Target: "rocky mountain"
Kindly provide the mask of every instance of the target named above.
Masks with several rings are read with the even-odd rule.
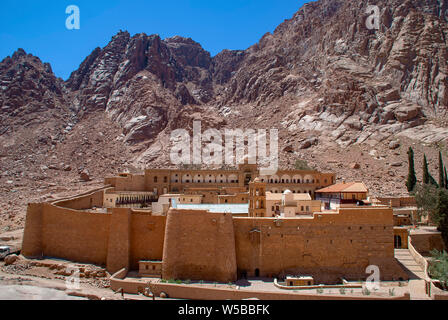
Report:
[[[72,107],[83,114],[92,110],[103,110],[124,129],[127,143],[136,143],[152,140],[168,125],[170,112],[178,112],[186,105],[204,106],[208,113],[225,114],[230,120],[242,105],[246,111],[255,108],[263,108],[272,113],[273,105],[280,103],[286,127],[290,130],[318,131],[327,134],[342,147],[372,139],[377,143],[391,136],[433,121],[437,128],[431,127],[429,140],[433,142],[448,137],[437,126],[445,127],[446,109],[448,104],[447,51],[447,2],[434,0],[420,1],[377,1],[373,4],[379,8],[379,29],[369,29],[366,22],[372,13],[366,10],[371,3],[364,1],[336,0],[323,0],[307,4],[290,19],[281,24],[272,34],[268,33],[255,45],[244,51],[224,51],[213,58],[194,40],[177,37],[163,40],[157,35],[138,34],[132,37],[126,32],[118,33],[104,49],[97,48],[70,77],[66,84],[72,95]],[[291,109],[282,107],[283,102],[293,106],[292,113],[284,111]]]
[[[27,186],[40,182],[43,190],[56,179],[57,185],[75,181],[80,171],[87,169],[96,178],[125,169],[136,170],[150,164],[157,166],[169,166],[170,132],[178,128],[191,129],[194,118],[202,120],[203,128],[276,128],[280,129],[281,165],[293,168],[296,160],[303,159],[318,169],[336,171],[341,179],[363,179],[376,194],[402,194],[405,190],[402,181],[406,174],[406,150],[410,144],[416,149],[417,161],[424,151],[430,155],[441,148],[446,156],[448,92],[448,0],[320,0],[305,5],[293,16],[248,49],[235,51],[225,50],[213,57],[194,40],[177,36],[164,40],[157,35],[135,34],[119,31],[105,48],[95,48],[66,81],[56,78],[49,65],[20,49],[0,63],[0,180],[8,184],[0,193],[10,196],[9,192],[28,192]],[[378,9],[378,28],[368,25],[376,11],[368,5]],[[15,206],[15,195],[6,207]]]
[[[388,137],[432,120],[445,127],[448,102],[447,35],[447,1],[377,1],[372,3],[379,7],[379,30],[368,30],[366,21],[371,13],[366,13],[367,1],[346,1],[328,0],[307,4],[289,20],[278,27],[273,34],[266,34],[259,43],[248,49],[243,62],[227,87],[226,93],[221,101],[225,104],[236,104],[247,103],[265,107],[287,98],[296,102],[293,112],[285,117],[286,125],[290,130],[317,130],[328,134],[343,147],[372,138],[377,142]],[[436,130],[434,141],[441,138]]]
[[[50,64],[41,62],[39,58],[26,54],[24,50],[20,49],[10,57],[5,58],[0,64],[0,103],[1,107],[0,118],[1,134],[19,127],[29,127],[36,123],[37,115],[43,113],[41,118],[48,119],[49,117],[58,118],[66,116],[67,108],[63,90],[64,84],[62,80],[56,78],[52,71]],[[47,112],[52,109],[54,112]]]
[[[170,112],[186,105],[195,105],[209,102],[213,97],[212,60],[209,53],[193,40],[179,37],[163,40],[157,35],[138,34],[132,37],[128,32],[121,32],[112,38],[111,42],[103,49],[97,48],[92,53],[70,77],[65,85],[71,91],[74,103],[73,107],[79,111],[81,115],[96,110],[105,110],[110,117],[121,125],[126,136],[125,141],[131,143],[136,143],[153,139],[161,131],[167,126]]]

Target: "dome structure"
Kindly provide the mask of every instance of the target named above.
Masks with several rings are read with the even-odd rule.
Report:
[[[291,190],[286,190],[283,192],[282,201],[283,206],[285,206],[294,202],[294,196]]]

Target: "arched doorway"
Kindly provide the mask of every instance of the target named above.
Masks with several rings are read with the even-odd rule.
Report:
[[[247,280],[248,276],[248,275],[246,270],[242,270],[238,269],[237,272],[237,276],[238,280]]]
[[[250,182],[252,179],[252,173],[250,172],[246,172],[245,175],[245,182],[244,180],[245,186],[248,186]]]
[[[394,248],[397,249],[401,249],[402,247],[402,241],[401,236],[397,235],[395,235],[394,238]]]

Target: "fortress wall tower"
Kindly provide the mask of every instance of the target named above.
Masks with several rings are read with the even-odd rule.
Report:
[[[127,208],[113,210],[110,225],[110,229],[108,250],[107,257],[107,269],[110,273],[114,273],[123,268],[130,269],[130,232],[131,214],[131,210]]]
[[[168,213],[167,219],[163,257],[163,266],[162,275],[164,279],[183,279],[226,282],[236,281],[237,272],[235,248],[235,239],[233,225],[232,215],[228,213],[211,213],[204,211],[180,210],[171,209]]]

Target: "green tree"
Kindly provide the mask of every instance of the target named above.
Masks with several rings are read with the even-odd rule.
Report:
[[[295,165],[295,169],[298,170],[303,170],[305,171],[312,170],[312,169],[305,160],[296,160]]]
[[[433,221],[438,225],[438,229],[441,233],[446,246],[448,247],[448,190],[441,188],[438,189],[437,199],[436,210],[433,216]]]
[[[414,194],[418,209],[418,214],[419,218],[428,216],[431,217],[435,214],[437,201],[437,189],[435,186],[428,184],[418,184],[414,190]]]
[[[444,169],[445,185],[445,189],[448,189],[448,177],[446,167]]]
[[[446,246],[448,246],[448,190],[443,188],[438,188],[434,185],[430,184],[417,185],[415,193],[414,193],[418,209],[418,213],[419,217],[428,216],[433,223],[437,225],[438,229],[441,233]]]
[[[430,184],[438,187],[438,185],[434,178],[432,176],[429,171],[427,159],[425,154],[424,156],[423,165],[423,179],[422,179],[424,184]]]
[[[412,148],[413,147],[410,147],[408,153],[409,167],[409,171],[407,180],[406,184],[408,191],[409,192],[410,192],[414,191],[417,181],[416,175],[415,173],[414,156],[414,152]]]
[[[448,255],[446,251],[441,252],[434,250],[430,253],[433,259],[430,264],[428,270],[431,277],[435,279],[439,280],[444,290],[448,290]]]
[[[423,176],[422,178],[423,184],[429,184],[429,172],[427,159],[425,154],[424,156],[423,165]]]
[[[439,151],[439,184],[440,188],[445,188],[445,181],[444,166],[443,162],[442,155],[441,151]]]
[[[432,176],[430,173],[430,184],[438,188],[439,188],[439,185],[436,181]]]

